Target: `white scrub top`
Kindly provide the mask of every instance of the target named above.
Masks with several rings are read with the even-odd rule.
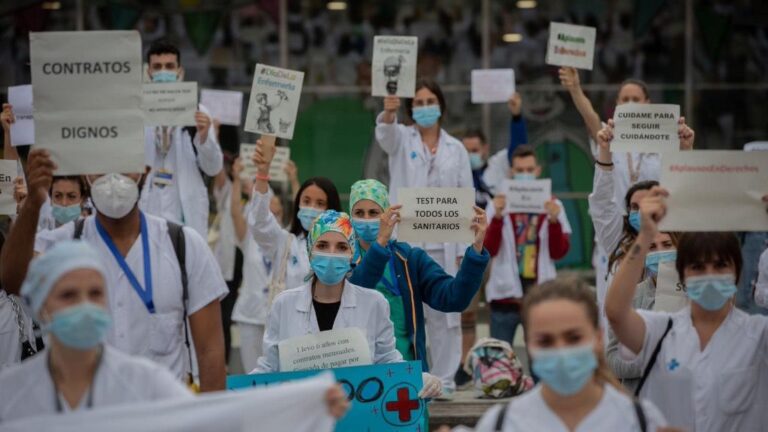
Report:
[[[383,295],[376,290],[362,288],[345,280],[339,309],[333,325],[333,330],[355,327],[361,329],[366,336],[373,364],[403,362],[402,356],[396,348],[393,326],[390,316],[389,304]],[[270,310],[263,345],[264,356],[259,358],[257,368],[251,373],[279,371],[279,357],[278,344],[283,340],[320,332],[315,311],[312,305],[312,285],[309,283],[301,287],[285,291],[277,296]]]
[[[568,428],[543,399],[540,384],[530,391],[520,396],[513,398],[510,404],[494,406],[485,413],[476,426],[475,431],[480,432],[496,432],[495,427],[502,408],[507,409],[501,431],[506,432],[569,432]],[[635,408],[630,396],[620,392],[611,385],[604,385],[603,397],[595,408],[579,423],[574,432],[589,432],[600,431],[623,432],[641,432]],[[666,421],[658,409],[651,403],[647,401],[642,401],[641,405],[646,418],[647,432],[654,432],[660,427],[666,426]]]
[[[195,397],[167,369],[148,360],[130,356],[105,345],[101,361],[92,384],[90,399],[95,408],[132,402],[151,401],[175,398],[191,398]],[[69,411],[65,401],[60,396],[55,394],[53,383],[48,366],[49,352],[46,350],[25,362],[0,372],[0,423],[26,417],[56,414],[56,397],[59,397],[64,411]],[[90,393],[86,392],[81,400],[78,410],[85,408]]]
[[[656,362],[641,392],[641,396],[651,401],[660,408],[671,426],[698,432],[758,431],[765,430],[768,420],[768,317],[748,314],[734,307],[714,334],[704,350],[700,350],[700,339],[692,324],[690,305],[673,314],[638,310],[646,325],[645,339],[640,353],[635,357],[625,346],[621,349],[624,360],[630,360],[644,370],[671,317],[674,325],[663,342]]]
[[[97,231],[94,216],[87,217],[81,238],[95,247],[104,260],[107,273],[108,301],[113,323],[106,342],[125,353],[149,358],[167,367],[181,379],[189,369],[188,356],[184,342],[183,310],[181,274],[176,255],[167,230],[167,221],[145,213],[148,228],[155,313],[150,313]],[[186,266],[189,292],[188,313],[192,315],[213,301],[222,299],[229,292],[208,244],[192,228],[184,227],[186,245]],[[69,222],[56,230],[38,233],[35,244],[35,252],[42,253],[60,241],[72,239],[74,234],[74,224]],[[140,284],[144,287],[144,274],[142,241],[139,235],[125,259]],[[194,348],[191,356],[195,358]]]
[[[232,321],[255,325],[264,325],[267,319],[269,295],[269,284],[271,280],[272,270],[277,266],[273,257],[269,257],[262,252],[252,235],[248,233],[243,241],[243,279],[232,314]]]

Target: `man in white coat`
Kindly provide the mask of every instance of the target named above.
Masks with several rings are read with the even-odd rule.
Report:
[[[146,163],[151,170],[141,194],[140,207],[145,212],[192,228],[200,234],[203,238],[207,238],[209,208],[208,192],[203,180],[203,173],[213,177],[223,169],[223,157],[210,116],[205,107],[200,106],[195,115],[195,127],[158,126],[145,128],[145,153]],[[183,79],[183,69],[180,64],[180,54],[178,48],[165,41],[158,41],[151,46],[147,54],[148,70],[149,78],[154,82],[175,82]]]

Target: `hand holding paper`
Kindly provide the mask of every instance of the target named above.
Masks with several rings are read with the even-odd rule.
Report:
[[[694,131],[687,125],[685,121],[685,117],[681,116],[678,121],[678,136],[680,140],[680,150],[692,150],[694,145],[694,141],[695,135]]]
[[[2,112],[0,115],[0,121],[2,124],[2,128],[6,131],[8,131],[15,120],[15,115],[14,117],[12,105],[8,103],[4,103],[2,106]]]
[[[269,172],[269,168],[275,155],[276,149],[274,139],[270,140],[259,139],[256,144],[256,148],[253,157],[253,161],[257,168],[259,174],[267,175]]]
[[[658,225],[667,213],[666,197],[670,195],[667,190],[659,186],[654,186],[642,200],[639,205],[639,209],[641,218],[640,229],[640,233],[652,242],[659,230]]]
[[[612,164],[612,156],[610,144],[613,139],[613,129],[614,123],[612,119],[608,119],[606,126],[601,129],[597,134],[597,142],[599,150],[598,155],[598,161],[604,164]],[[600,166],[604,169],[608,168]]]
[[[382,214],[380,218],[380,223],[379,232],[377,238],[377,243],[381,246],[385,248],[391,237],[396,226],[401,221],[400,210],[403,206],[398,204],[399,205],[393,205]]]
[[[399,96],[390,95],[384,97],[384,117],[383,121],[386,123],[392,123],[396,120],[396,115],[400,107],[401,103]]]
[[[493,203],[495,211],[494,218],[502,219],[507,205],[506,200],[506,196],[503,194],[497,194],[493,199]]]
[[[513,116],[517,116],[521,115],[522,105],[522,99],[519,93],[515,92],[508,100],[508,107],[510,111]]]
[[[560,207],[554,199],[551,199],[544,204],[545,209],[548,215],[550,223],[556,223],[561,210]]]
[[[567,90],[572,91],[580,89],[580,81],[579,77],[578,70],[572,67],[559,67],[558,72],[559,78],[561,83]]]
[[[482,254],[484,241],[488,225],[487,215],[485,211],[477,206],[472,206],[475,214],[471,227],[475,234],[474,238],[473,247],[478,254]]]
[[[211,125],[211,118],[206,114],[198,110],[195,114],[195,120],[197,131],[197,136],[199,139],[198,143],[202,144],[206,142],[209,129]]]
[[[48,194],[52,184],[54,172],[58,169],[57,165],[53,162],[48,151],[43,149],[34,149],[29,152],[27,167],[28,201],[39,208],[48,198]]]
[[[349,409],[350,405],[346,395],[339,384],[336,384],[327,391],[325,398],[328,407],[328,411],[331,416],[337,419],[339,419],[343,417]]]

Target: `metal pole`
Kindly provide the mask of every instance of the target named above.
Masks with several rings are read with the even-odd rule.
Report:
[[[694,40],[694,19],[693,0],[686,0],[685,7],[685,99],[684,111],[686,119],[686,123],[693,128],[694,122],[694,103],[693,82],[694,64],[693,60]]]
[[[490,68],[490,29],[491,23],[490,0],[482,0],[482,36],[481,40],[482,46],[482,67],[486,69]],[[482,129],[485,136],[492,142],[493,142],[491,135],[491,109],[490,104],[485,103],[482,107]]]
[[[76,0],[76,31],[84,31],[84,6],[83,4],[84,0]]]
[[[288,34],[287,11],[287,0],[280,0],[279,3],[279,63],[281,68],[288,68]]]

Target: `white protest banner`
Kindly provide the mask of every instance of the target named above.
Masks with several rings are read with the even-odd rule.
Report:
[[[87,31],[83,32],[56,32],[30,33],[31,67],[35,113],[35,148],[47,148],[58,167],[56,175],[97,174],[112,172],[127,173],[144,172],[144,116],[142,111],[141,40],[137,31]]]
[[[703,150],[668,153],[663,156],[660,184],[671,193],[667,201],[667,213],[658,228],[662,231],[768,231],[768,213],[762,197],[768,193],[768,152],[755,152]]]
[[[342,329],[324,331],[314,334],[296,337],[281,341],[278,345],[280,368],[280,372],[285,372],[318,369],[325,369],[372,364],[370,349],[363,331],[358,328],[351,327]]]
[[[596,32],[596,28],[567,24],[563,23],[551,22],[546,58],[546,63],[552,65],[570,67],[589,70],[593,70],[593,60],[595,48]]]
[[[471,99],[472,103],[499,103],[506,102],[515,94],[515,77],[513,69],[483,69],[479,70],[472,70],[471,75]]]
[[[221,125],[226,125],[241,126],[243,93],[239,91],[216,90],[208,89],[202,89],[200,96],[200,103],[211,112],[212,117],[218,119]]]
[[[190,126],[195,125],[195,114],[198,108],[197,87],[197,82],[175,82],[171,83],[143,83],[143,101],[142,105],[145,116],[145,125],[150,126]]]
[[[418,45],[418,38],[411,36],[375,36],[374,41],[372,65],[372,96],[385,96],[392,95],[409,98],[414,97],[416,80]]]
[[[686,294],[679,283],[679,278],[674,262],[659,263],[656,284],[655,298],[653,310],[658,311],[673,313],[678,311],[688,304],[688,298]]]
[[[276,147],[276,151],[270,166],[269,176],[272,181],[284,182],[289,181],[285,170],[287,164],[290,159],[290,147]]]
[[[508,213],[545,213],[546,211],[544,204],[552,198],[551,189],[551,179],[529,180],[515,180],[505,179],[499,192],[504,194],[506,199],[506,207],[505,211]]]
[[[456,242],[471,243],[475,237],[471,228],[472,220],[475,216],[473,209],[475,192],[473,188],[402,188],[398,190],[398,202],[403,206],[401,210],[401,222],[398,227],[398,239],[407,242]]]
[[[17,204],[14,199],[14,180],[17,176],[18,170],[17,160],[0,160],[0,215],[16,215]]]
[[[11,145],[15,147],[21,145],[29,145],[34,144],[34,132],[35,134],[33,114],[34,113],[33,104],[33,91],[31,85],[16,86],[8,87],[8,102],[12,105],[15,118],[15,122],[11,126]]]
[[[246,131],[288,139],[292,139],[303,83],[304,73],[265,65],[257,64],[255,70],[252,88],[244,127]]]
[[[678,152],[680,143],[677,123],[680,116],[680,106],[669,104],[650,104],[628,103],[616,106],[614,114],[614,137],[610,145],[612,151],[659,153]]]

